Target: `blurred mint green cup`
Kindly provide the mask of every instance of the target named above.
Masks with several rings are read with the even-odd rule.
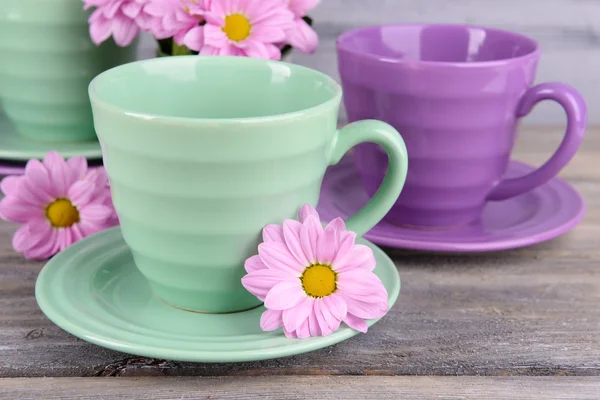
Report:
[[[215,313],[234,312],[258,306],[261,302],[242,287],[241,278],[245,275],[244,260],[257,253],[262,228],[268,224],[282,224],[285,219],[295,219],[299,209],[305,202],[317,206],[322,179],[328,166],[337,163],[353,145],[368,141],[383,145],[390,158],[390,166],[384,183],[368,205],[346,221],[348,228],[362,235],[380,221],[395,202],[403,186],[407,170],[406,148],[400,135],[390,125],[377,121],[360,121],[337,131],[338,113],[342,96],[342,89],[334,80],[319,72],[299,66],[274,61],[237,57],[178,56],[136,62],[114,68],[98,76],[89,86],[96,130],[103,146],[104,165],[110,180],[113,201],[121,223],[123,237],[132,252],[136,265],[157,295],[169,304],[188,310]]]
[[[115,66],[135,60],[135,46],[120,48],[110,39],[98,47],[90,40],[87,20],[90,13],[83,10],[83,2],[79,0],[0,0],[0,97],[6,116],[13,124],[19,134],[35,140],[49,142],[76,142],[96,140],[87,88],[91,80],[100,73]]]

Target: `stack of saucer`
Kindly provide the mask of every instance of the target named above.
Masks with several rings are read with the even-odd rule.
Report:
[[[99,142],[95,140],[80,142],[72,142],[50,143],[32,139],[17,133],[14,126],[7,118],[0,108],[0,176],[7,175],[16,175],[24,172],[26,162],[30,159],[42,159],[49,150],[54,150],[66,158],[74,156],[82,156],[88,159],[88,166],[97,166],[102,164],[102,157],[101,148]]]

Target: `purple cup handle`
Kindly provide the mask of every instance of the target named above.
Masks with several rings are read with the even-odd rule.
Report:
[[[525,93],[520,102],[517,114],[519,118],[526,116],[538,102],[545,100],[553,100],[557,102],[564,108],[567,118],[567,127],[565,135],[558,149],[546,163],[534,171],[522,177],[503,180],[496,185],[488,196],[486,200],[496,201],[511,198],[530,191],[544,184],[557,175],[568,163],[573,157],[582,143],[587,123],[587,106],[581,94],[571,86],[560,83],[543,83],[532,87]]]

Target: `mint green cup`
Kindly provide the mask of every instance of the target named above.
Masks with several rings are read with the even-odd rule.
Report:
[[[87,90],[90,82],[96,75],[115,66],[135,60],[135,46],[120,48],[110,39],[98,47],[90,40],[87,20],[90,13],[83,10],[83,2],[79,0],[0,0],[0,95],[7,117],[14,125],[18,133],[31,139],[47,142],[77,142],[97,140],[93,125],[92,113]]]
[[[360,121],[338,131],[336,127],[342,92],[338,83],[322,73],[296,65],[250,58],[228,57],[180,56],[140,61],[117,67],[101,74],[92,81],[89,89],[96,131],[103,146],[104,164],[110,180],[114,204],[120,219],[123,237],[132,252],[136,264],[156,294],[169,304],[188,310],[216,313],[235,312],[259,306],[260,301],[241,287],[245,259],[257,253],[262,228],[268,224],[281,224],[285,219],[296,218],[299,207],[305,203],[317,205],[322,180],[327,167],[338,162],[345,153],[356,144],[369,141],[382,145],[388,153],[390,166],[383,184],[370,203],[347,221],[348,228],[362,235],[380,221],[397,199],[404,184],[407,171],[406,147],[398,132],[384,122]]]

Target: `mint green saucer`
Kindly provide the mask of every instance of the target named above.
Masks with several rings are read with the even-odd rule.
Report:
[[[102,156],[101,148],[98,141],[79,142],[67,143],[57,143],[37,141],[18,134],[11,123],[5,117],[0,109],[0,160],[17,161],[27,161],[34,158],[41,159],[45,156],[48,151],[54,150],[66,158],[76,156],[82,156],[88,159],[100,159]]]
[[[141,356],[181,361],[204,362],[238,362],[268,359],[295,355],[326,347],[347,339],[359,333],[344,326],[329,336],[306,339],[287,339],[281,331],[263,332],[259,326],[260,316],[264,310],[262,306],[252,310],[233,314],[204,314],[185,311],[169,306],[153,295],[145,279],[135,267],[131,254],[123,240],[120,228],[113,228],[78,242],[56,256],[43,268],[36,282],[36,296],[39,306],[49,319],[66,331],[86,341],[111,349]],[[389,294],[389,307],[394,304],[400,292],[400,279],[393,261],[376,246],[360,238],[359,243],[368,245],[374,252],[377,262],[375,272],[383,282]],[[367,325],[372,326],[377,320],[370,320]]]

